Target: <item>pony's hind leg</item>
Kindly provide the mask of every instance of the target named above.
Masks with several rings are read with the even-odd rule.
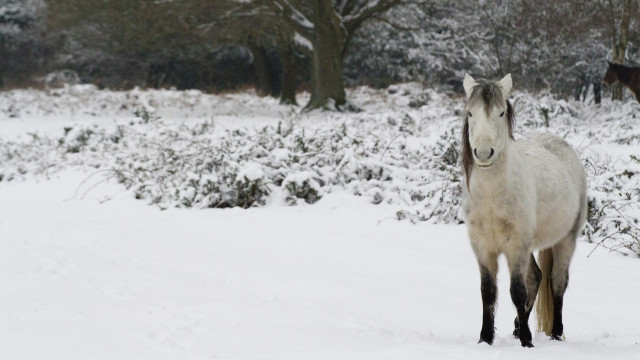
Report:
[[[542,275],[541,271],[536,262],[533,254],[531,254],[530,261],[526,278],[527,302],[526,300],[525,315],[526,319],[525,320],[527,323],[531,313],[541,281]],[[517,338],[519,337],[520,323],[517,316],[514,321],[514,330],[513,335]]]
[[[551,288],[553,296],[553,325],[550,337],[554,340],[562,340],[563,331],[562,312],[564,294],[568,285],[569,275],[569,265],[576,246],[576,234],[570,234],[552,248],[553,262],[551,272]]]

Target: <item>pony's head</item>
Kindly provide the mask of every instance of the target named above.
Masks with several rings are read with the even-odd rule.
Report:
[[[606,85],[610,85],[617,81],[618,81],[618,73],[621,69],[621,65],[610,62],[608,62],[608,67],[605,75],[603,79],[602,83]]]
[[[481,79],[476,80],[466,73],[463,83],[467,98],[463,117],[464,121],[463,130],[463,146],[462,163],[468,183],[474,163],[480,168],[486,169],[491,167],[513,137],[513,128],[514,116],[512,107],[507,99],[512,87],[512,81],[510,73],[498,81],[492,81]]]

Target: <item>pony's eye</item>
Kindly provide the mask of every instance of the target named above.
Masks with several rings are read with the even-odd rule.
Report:
[[[470,112],[468,112],[468,116],[471,117],[472,117],[472,113]]]
[[[504,111],[498,116],[503,117],[504,115]]]

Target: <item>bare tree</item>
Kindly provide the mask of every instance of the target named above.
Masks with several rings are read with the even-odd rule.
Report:
[[[311,98],[305,109],[328,108],[343,110],[349,108],[344,88],[343,75],[343,61],[353,36],[366,21],[374,18],[399,5],[412,4],[424,2],[419,0],[313,0],[304,2],[293,0],[266,0],[272,11],[282,17],[287,25],[295,32],[294,36],[297,42],[305,44],[312,52],[312,62],[311,79],[312,83]]]
[[[290,27],[283,23],[283,18],[274,12],[264,0],[250,1],[219,0],[205,11],[199,11],[197,31],[207,40],[222,43],[239,44],[249,49],[253,56],[253,64],[256,72],[257,82],[257,91],[260,96],[270,95],[275,96],[280,95],[281,104],[297,104],[295,95],[297,86],[298,72],[298,55],[301,49],[294,43],[294,32]],[[272,54],[275,49],[280,60],[281,69],[277,69],[272,60]],[[211,2],[200,0],[189,1],[207,4]],[[280,79],[277,78],[277,70],[280,70]]]
[[[90,54],[99,62],[81,61],[95,68],[87,69],[86,73],[95,73],[103,71],[100,67],[100,62],[112,59],[116,62],[129,65],[122,67],[123,82],[131,82],[137,85],[149,83],[160,87],[165,79],[166,69],[172,67],[171,60],[185,55],[189,47],[194,48],[197,43],[189,23],[189,15],[179,11],[178,4],[169,2],[115,0],[95,2],[84,0],[48,0],[49,10],[48,24],[50,28],[66,32],[68,50],[80,57]],[[159,76],[153,76],[152,72],[158,72]]]

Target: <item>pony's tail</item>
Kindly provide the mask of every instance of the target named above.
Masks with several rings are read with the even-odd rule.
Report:
[[[544,331],[549,336],[551,336],[553,321],[554,310],[553,297],[551,286],[551,273],[553,262],[552,248],[539,251],[538,262],[542,273],[542,277],[538,292],[536,308],[537,324],[538,331]]]

